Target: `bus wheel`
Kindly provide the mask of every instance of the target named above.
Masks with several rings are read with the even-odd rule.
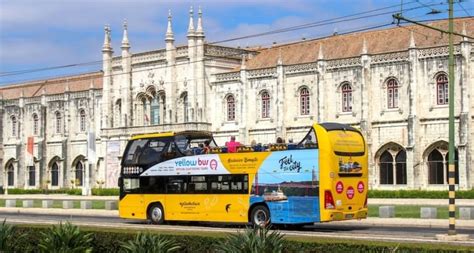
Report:
[[[162,224],[164,221],[164,214],[163,207],[160,205],[162,204],[153,204],[150,208],[149,207],[148,216],[152,224]]]
[[[266,206],[260,205],[253,208],[251,214],[251,221],[252,225],[259,227],[267,227],[270,223],[270,214],[269,210]]]

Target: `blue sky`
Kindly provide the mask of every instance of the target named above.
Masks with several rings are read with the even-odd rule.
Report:
[[[66,65],[78,63],[88,63],[102,60],[101,51],[104,36],[103,32],[104,24],[110,24],[112,29],[112,39],[115,55],[120,55],[120,46],[123,20],[127,19],[132,53],[154,50],[164,47],[164,38],[169,8],[173,16],[173,29],[177,45],[186,44],[186,33],[189,20],[189,9],[191,5],[195,7],[195,25],[197,17],[197,7],[201,6],[203,13],[203,24],[207,42],[212,42],[230,38],[260,33],[343,16],[400,4],[400,0],[256,0],[229,1],[225,0],[193,1],[124,0],[0,0],[0,85],[59,76],[101,70],[101,64],[90,64],[84,67],[63,68],[52,71],[28,72],[20,75],[4,75],[8,72]],[[286,43],[306,38],[315,38],[331,34],[335,31],[340,33],[366,27],[389,23],[393,20],[390,13],[379,16],[317,27],[229,42],[223,45],[236,46],[271,46],[273,42]],[[416,8],[404,14],[418,20],[447,18],[447,0],[403,0],[405,9]],[[455,16],[460,17],[474,14],[473,0],[464,0],[461,5],[455,3]],[[400,6],[371,13],[396,12],[400,10]],[[430,10],[429,5],[443,13],[435,15],[426,15]]]

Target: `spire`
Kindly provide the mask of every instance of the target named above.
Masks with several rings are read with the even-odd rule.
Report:
[[[105,25],[104,30],[105,34],[104,39],[103,50],[101,51],[111,51],[111,35],[110,37],[111,30],[109,25]]]
[[[128,27],[127,20],[124,20],[123,27],[124,31],[123,32],[123,38],[121,48],[126,49],[130,48],[130,44],[128,38]]]
[[[320,45],[318,56],[318,60],[323,60],[324,58],[323,49],[323,45],[321,42]]]
[[[242,70],[246,69],[246,54],[242,54],[241,67]]]
[[[193,7],[191,6],[189,11],[190,15],[188,30],[188,37],[191,37],[195,35],[194,25],[193,18]]]
[[[174,35],[172,29],[172,19],[171,10],[169,10],[168,20],[168,24],[167,28],[165,41],[174,41]]]
[[[409,48],[416,48],[416,42],[415,44],[414,34],[413,30],[411,30],[410,35]]]
[[[466,24],[467,23],[463,22],[462,34],[465,35],[467,35]],[[463,37],[463,41],[467,42],[468,40],[468,38],[464,36]]]
[[[204,37],[204,33],[202,25],[202,13],[201,8],[199,5],[198,16],[198,22],[196,32],[196,36],[203,37]]]
[[[367,46],[366,38],[364,36],[363,40],[363,44],[361,52],[362,55],[366,55],[368,53]]]

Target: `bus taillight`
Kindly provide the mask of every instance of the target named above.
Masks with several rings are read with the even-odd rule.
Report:
[[[330,190],[326,190],[325,193],[325,201],[324,203],[325,209],[334,209],[335,207],[334,199],[333,198],[332,194]]]

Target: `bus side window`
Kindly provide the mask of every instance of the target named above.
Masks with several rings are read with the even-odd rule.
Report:
[[[168,182],[166,186],[167,192],[168,193],[182,193],[186,192],[186,183],[184,179],[186,179],[183,177],[170,177],[169,179],[168,177]]]

